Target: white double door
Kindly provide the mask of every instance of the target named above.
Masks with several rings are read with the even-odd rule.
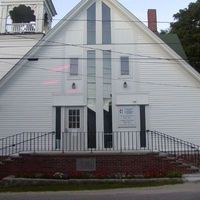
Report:
[[[67,151],[80,151],[84,150],[87,146],[87,133],[84,132],[84,108],[82,107],[66,107],[64,113],[64,129],[65,131],[63,139],[64,145]]]

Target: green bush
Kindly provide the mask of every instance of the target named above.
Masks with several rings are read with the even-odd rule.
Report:
[[[181,178],[183,174],[180,172],[174,171],[170,171],[172,172],[168,172],[166,175],[166,177],[171,178]]]

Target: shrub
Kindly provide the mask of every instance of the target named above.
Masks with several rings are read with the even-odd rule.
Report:
[[[181,178],[183,174],[181,172],[171,171],[172,172],[168,172],[166,175],[166,177],[171,178]]]

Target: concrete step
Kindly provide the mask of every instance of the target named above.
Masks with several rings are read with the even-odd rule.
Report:
[[[187,174],[183,175],[183,179],[187,182],[200,182],[200,173],[196,173],[194,174]]]

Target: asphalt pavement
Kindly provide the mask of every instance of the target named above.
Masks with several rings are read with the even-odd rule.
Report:
[[[120,189],[110,190],[92,191],[70,192],[45,192],[35,193],[31,192],[23,193],[0,193],[0,200],[178,200],[176,199],[185,200],[200,200],[200,183],[184,183],[186,184],[177,185],[163,186],[159,187],[143,188]]]

